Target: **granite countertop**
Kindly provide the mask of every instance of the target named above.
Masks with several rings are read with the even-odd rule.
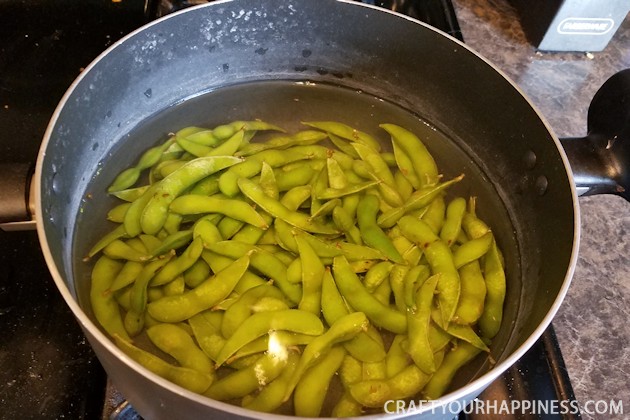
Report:
[[[606,195],[580,198],[582,234],[578,262],[569,292],[553,323],[577,399],[582,404],[590,400],[622,400],[625,418],[630,418],[630,265],[630,203],[617,196]],[[591,98],[606,79],[618,71],[630,67],[630,14],[624,21],[612,40],[602,52],[587,53],[540,53],[528,42],[517,13],[506,0],[453,0],[456,12],[465,42],[498,67],[519,86],[541,112],[559,137],[580,137],[586,134],[586,115]],[[583,412],[583,418],[605,418]]]

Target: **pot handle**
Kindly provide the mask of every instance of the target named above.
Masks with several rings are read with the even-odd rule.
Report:
[[[606,81],[594,96],[589,107],[587,122],[587,136],[579,138],[565,138],[560,140],[570,162],[575,184],[579,195],[610,194],[618,195],[630,201],[630,69],[626,69],[615,74]]]
[[[7,231],[22,230],[31,230],[35,228],[34,213],[34,201],[31,195],[30,183],[33,171],[32,165],[20,163],[4,163],[0,165],[0,197],[3,197],[0,201],[0,229]]]

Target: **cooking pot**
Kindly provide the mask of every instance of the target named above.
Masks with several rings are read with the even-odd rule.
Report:
[[[65,95],[54,114],[43,140],[31,186],[37,228],[44,255],[58,288],[80,324],[111,380],[144,418],[196,418],[220,416],[258,418],[261,414],[193,394],[149,372],[121,352],[95,323],[88,299],[90,266],[81,260],[87,250],[109,227],[102,221],[113,202],[104,192],[113,176],[170,132],[189,125],[217,125],[231,120],[260,118],[293,130],[300,120],[338,120],[378,136],[378,124],[391,121],[420,133],[446,176],[466,172],[466,179],[457,186],[457,194],[479,196],[479,214],[489,221],[506,258],[508,285],[503,325],[492,346],[491,358],[479,358],[457,374],[450,392],[438,402],[443,405],[471,400],[529,349],[551,322],[568,288],[577,257],[580,223],[577,196],[583,193],[616,193],[628,199],[627,142],[628,110],[621,108],[611,114],[609,105],[623,103],[630,94],[627,71],[616,76],[595,96],[589,115],[589,137],[566,141],[564,149],[541,115],[508,78],[464,44],[410,18],[364,4],[338,0],[255,1],[237,0],[213,2],[176,13],[149,24],[117,42],[86,68]],[[422,415],[451,417],[451,413],[427,408]],[[572,157],[573,177],[565,149]]]

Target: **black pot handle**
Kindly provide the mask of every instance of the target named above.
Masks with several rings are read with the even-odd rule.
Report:
[[[579,195],[612,194],[618,195],[630,201],[630,68],[617,73],[607,80],[598,91],[591,102],[588,112],[587,125],[587,136],[580,138],[570,138],[560,139],[569,159],[577,189]]]
[[[7,231],[14,230],[30,230],[35,228],[33,203],[34,205],[34,201],[31,197],[30,183],[32,176],[32,165],[20,163],[6,163],[0,164],[0,198],[0,228]]]

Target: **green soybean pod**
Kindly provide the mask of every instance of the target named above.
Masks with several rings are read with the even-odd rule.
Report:
[[[390,378],[396,375],[411,363],[412,361],[407,352],[401,344],[408,339],[406,334],[396,334],[394,337],[387,352],[385,360],[386,372],[386,377]]]
[[[262,312],[256,313],[245,319],[228,339],[217,357],[216,365],[220,366],[227,362],[230,357],[237,351],[246,344],[271,331],[280,330],[286,330],[311,335],[318,335],[323,333],[324,329],[323,325],[317,316],[309,312],[294,309],[280,311]]]
[[[440,278],[437,286],[438,294],[438,300],[444,325],[448,325],[454,316],[460,296],[460,283],[459,274],[454,264],[452,254],[449,247],[442,240],[438,240],[431,243],[425,250],[425,255],[429,264],[432,273],[440,273]]]
[[[430,346],[429,337],[429,327],[431,319],[431,310],[433,302],[434,293],[441,274],[436,274],[425,281],[420,288],[415,296],[416,304],[416,309],[407,312],[408,329],[407,350],[415,364],[425,373],[430,375],[435,372],[436,368],[432,350]]]
[[[451,351],[447,352],[442,363],[427,383],[422,393],[430,400],[436,400],[444,394],[451,382],[456,372],[462,367],[474,359],[481,351],[481,350],[464,341],[458,341],[456,346]]]
[[[346,355],[343,360],[338,372],[339,376],[344,387],[344,392],[335,405],[331,413],[333,417],[347,417],[360,416],[363,412],[363,408],[350,394],[348,390],[348,386],[361,380],[362,380],[362,363],[350,355]]]
[[[404,280],[404,297],[407,308],[411,308],[413,310],[416,306],[416,292],[430,276],[431,274],[429,267],[423,264],[419,264],[410,268]]]
[[[230,359],[230,364],[233,365],[238,360],[257,354],[261,354],[267,351],[272,351],[279,354],[284,353],[288,353],[297,346],[307,344],[313,340],[315,336],[304,334],[296,333],[285,331],[273,331],[268,334],[260,337],[244,346],[233,355]],[[274,298],[262,298],[264,299],[273,300],[284,303],[284,302]],[[284,304],[284,307],[280,309],[271,309],[274,310],[285,310],[289,308]]]
[[[293,284],[288,281],[287,274],[287,266],[275,255],[251,244],[241,243],[232,240],[230,241],[224,241],[213,244],[206,244],[206,248],[216,253],[235,259],[243,255],[248,254],[253,267],[264,275],[274,280],[275,283],[286,296],[290,300],[295,303],[299,303],[302,296],[302,287],[298,284]]]
[[[335,134],[328,132],[328,137],[336,148],[355,159],[358,159],[359,157],[354,148],[350,144],[347,140],[335,135]]]
[[[323,168],[323,164],[321,161],[313,160],[291,169],[289,165],[274,170],[278,190],[281,192],[285,192],[295,187],[300,186],[307,185],[319,171],[317,170],[321,170],[316,163],[321,163]]]
[[[478,261],[472,261],[459,268],[461,287],[461,292],[460,297],[453,321],[460,324],[473,324],[477,322],[483,312],[486,293],[486,284]]]
[[[212,156],[194,159],[175,171],[159,182],[153,194],[142,211],[140,222],[143,232],[149,234],[155,234],[161,229],[166,219],[168,212],[168,208],[171,202],[184,191],[200,180],[216,172],[241,162],[240,158],[229,156]]]
[[[296,227],[309,232],[324,234],[336,234],[339,232],[336,229],[328,225],[317,222],[311,219],[305,214],[290,210],[278,201],[265,195],[261,187],[245,177],[238,179],[238,186],[245,195],[268,213],[275,217],[279,218]]]
[[[189,191],[190,194],[200,195],[205,196],[209,196],[219,192],[219,179],[220,173],[215,173],[204,178],[196,183]]]
[[[398,222],[401,234],[416,244],[422,249],[424,249],[433,242],[437,241],[440,238],[435,234],[433,230],[424,220],[415,218],[410,216],[403,216]]]
[[[489,231],[479,237],[469,240],[465,242],[455,250],[453,252],[453,257],[455,265],[458,269],[469,263],[477,260],[486,254],[491,247],[493,242],[493,233]]]
[[[415,171],[411,158],[407,154],[397,142],[392,142],[392,147],[394,155],[395,161],[399,170],[398,172],[407,179],[414,189],[418,189],[422,186],[419,178]]]
[[[391,297],[392,291],[391,285],[389,281],[383,281],[372,293],[373,297],[379,302],[384,305],[389,305]]]
[[[333,265],[333,275],[336,284],[339,290],[351,307],[358,311],[364,312],[372,323],[395,333],[401,334],[407,332],[407,323],[406,316],[402,313],[385,305],[376,299],[373,295],[368,292],[352,269],[345,257],[341,256],[334,258]]]
[[[362,239],[364,243],[379,250],[391,260],[397,263],[405,263],[402,257],[398,252],[387,235],[384,232],[376,223],[376,216],[378,212],[379,204],[379,199],[373,195],[365,195],[361,199],[357,208],[357,220]]]
[[[137,165],[135,167],[129,168],[121,172],[114,180],[108,189],[110,193],[127,189],[135,184],[140,175],[141,171],[152,166],[158,162],[164,150],[165,150],[172,144],[172,140],[168,139],[165,143],[151,148],[144,152],[138,161]]]
[[[261,143],[250,143],[240,148],[236,154],[239,156],[248,156],[264,150],[270,149],[283,150],[290,147],[298,145],[309,145],[317,143],[323,140],[327,137],[326,134],[315,130],[303,130],[291,135],[281,135],[272,137]]]
[[[117,345],[125,354],[150,371],[184,388],[196,393],[204,393],[213,382],[214,378],[210,373],[202,373],[196,370],[184,367],[174,366],[154,355],[135,346],[129,341],[115,334],[114,338]]]
[[[193,226],[192,233],[194,238],[200,237],[204,244],[209,243],[213,243],[221,241],[224,239],[221,234],[214,220],[214,215],[207,215],[209,216],[204,216],[197,220]]]
[[[322,283],[325,269],[319,257],[309,243],[305,239],[303,235],[297,234],[295,237],[297,243],[299,255],[301,260],[302,274],[302,295],[297,308],[319,315],[321,311]]]
[[[252,313],[252,306],[258,301],[267,297],[282,298],[283,294],[278,288],[269,283],[265,283],[247,290],[239,296],[237,300],[225,312],[225,316],[221,325],[221,332],[224,337],[229,338],[236,330]]]
[[[382,340],[379,333],[370,325],[365,332],[360,332],[353,338],[345,342],[344,346],[349,353],[355,358],[364,362],[375,362],[383,360],[385,356],[385,352]],[[322,311],[325,320],[328,325],[333,325],[337,320],[350,313],[350,310],[340,293],[330,272],[330,268],[326,266],[326,270],[323,277],[321,298],[322,300]]]
[[[158,257],[170,252],[172,252],[190,243],[193,237],[193,232],[191,228],[190,230],[182,230],[168,235],[158,244],[151,239],[149,242],[150,235],[144,235],[140,238],[146,238],[147,243],[151,242],[147,248],[151,250],[151,255],[154,257]]]
[[[189,141],[200,145],[207,146],[215,146],[219,144],[224,139],[223,137],[219,138],[214,135],[212,130],[202,128],[198,127],[187,127],[178,131],[175,136],[177,138],[184,138]],[[233,134],[235,130],[231,129],[230,133],[226,138]]]
[[[327,158],[326,162],[326,166],[328,177],[328,182],[330,187],[335,189],[339,189],[346,188],[349,183],[344,171],[339,162],[331,158]]]
[[[225,240],[231,239],[246,223],[242,221],[231,217],[224,217],[217,223],[217,227],[221,235]]]
[[[195,339],[204,353],[214,362],[225,342],[225,338],[220,334],[220,327],[224,314],[222,311],[212,311],[208,310],[199,313],[188,319],[188,323],[191,327]]]
[[[440,238],[450,246],[454,244],[461,230],[461,226],[467,203],[465,199],[461,197],[456,197],[447,204],[445,220],[440,230]]]
[[[190,140],[185,137],[176,136],[176,141],[179,146],[187,152],[197,157],[201,157],[206,155],[214,149],[209,146],[203,145],[196,142]]]
[[[407,307],[405,300],[404,283],[405,278],[410,270],[410,266],[399,264],[395,264],[390,273],[388,280],[394,299],[395,305],[398,311],[402,314],[406,313]]]
[[[119,308],[114,296],[110,289],[117,275],[123,267],[123,263],[112,259],[102,255],[97,261],[91,273],[90,300],[93,312],[97,320],[101,326],[110,336],[118,335],[126,339],[130,339],[124,327]]]
[[[470,344],[483,351],[489,352],[489,349],[482,339],[478,336],[471,326],[451,323],[445,331],[452,336],[457,338]]]
[[[461,181],[465,176],[462,174],[448,181],[433,185],[425,186],[411,193],[410,197],[406,199],[403,205],[386,211],[378,217],[377,221],[380,226],[385,228],[393,226],[400,218],[406,214],[411,214],[411,211],[423,209],[423,214],[429,211],[428,206],[450,186]],[[432,205],[431,213],[435,213],[435,216],[427,216],[438,218],[440,209],[443,203],[440,202]]]
[[[240,130],[235,133],[229,138],[219,145],[213,148],[203,156],[231,156],[235,154],[244,141],[245,131]]]
[[[411,196],[414,191],[414,187],[406,177],[400,171],[396,171],[394,174],[395,187],[399,194],[402,199],[403,203],[407,201]]]
[[[333,323],[328,330],[314,339],[306,346],[294,373],[289,381],[285,392],[284,401],[288,401],[296,386],[306,371],[324,355],[336,344],[346,341],[354,337],[360,332],[366,330],[369,322],[366,316],[361,312],[354,312],[340,318]]]
[[[144,263],[137,262],[133,261],[127,261],[122,268],[118,273],[112,283],[110,289],[111,292],[115,292],[120,290],[126,287],[134,282],[141,272],[144,267]]]
[[[384,183],[390,186],[395,186],[394,177],[388,165],[379,153],[375,149],[360,143],[351,143],[363,161],[367,163],[369,167],[376,177]]]
[[[232,263],[228,266],[195,288],[181,295],[175,296],[168,296],[148,304],[147,309],[150,315],[157,320],[163,322],[178,322],[186,320],[194,315],[211,307],[221,301],[230,294],[241,277],[246,271],[249,266],[249,256],[245,255]]]
[[[193,369],[203,373],[214,375],[214,367],[212,362],[208,356],[197,346],[190,335],[181,327],[174,324],[159,323],[146,329],[147,335],[152,343],[162,351],[172,356],[181,366]]]
[[[286,386],[296,368],[300,356],[294,352],[289,352],[287,358],[287,363],[278,377],[263,387],[260,391],[254,398],[247,402],[243,402],[243,407],[253,410],[263,412],[272,412],[282,405]]]
[[[422,141],[412,132],[394,124],[382,124],[379,126],[391,135],[393,142],[397,143],[410,159],[421,185],[428,185],[435,184],[439,178],[439,173],[436,162]]]
[[[110,194],[122,200],[130,203],[134,201],[142,195],[150,186],[149,185],[145,185],[139,187],[131,188],[119,191],[113,192]]]
[[[335,224],[345,235],[347,241],[360,245],[363,243],[360,232],[354,221],[345,209],[341,206],[338,206],[333,209],[332,216],[333,220]]]
[[[166,265],[170,260],[174,254],[174,252],[168,256],[148,262],[144,267],[131,287],[131,308],[138,316],[144,313],[148,300],[147,291],[151,280],[154,276],[156,272]]]
[[[506,291],[506,277],[502,261],[495,240],[485,257],[484,270],[484,275],[486,282],[486,296],[484,310],[479,320],[479,326],[482,336],[488,338],[494,338],[500,329],[503,317],[503,307]]]
[[[431,228],[436,235],[439,234],[445,219],[446,205],[443,195],[439,195],[434,198],[428,206],[427,210],[424,214],[421,219],[427,223]]]
[[[207,250],[203,250],[201,257],[209,266],[214,273],[218,272],[224,269],[233,263],[236,260]],[[268,282],[248,269],[246,270],[234,288],[233,291],[239,294],[243,294],[246,290],[266,283]]]
[[[332,410],[332,417],[338,418],[351,417],[357,417],[363,414],[363,406],[354,399],[346,389],[343,393],[339,399],[336,403]]]
[[[156,286],[163,285],[168,283],[184,272],[194,264],[199,258],[203,249],[203,242],[201,238],[195,238],[182,254],[172,259],[165,265],[159,271],[150,281],[150,286]]]
[[[322,281],[321,307],[324,318],[328,325],[332,325],[336,320],[349,313],[350,311],[347,305],[336,286],[335,281],[331,273],[329,265],[327,266],[324,273]]]
[[[344,188],[337,189],[335,188],[326,188],[315,192],[315,198],[322,200],[328,200],[338,198],[342,198],[346,196],[356,194],[379,184],[379,180],[371,180],[373,181],[368,181],[350,185]]]
[[[293,399],[295,415],[303,417],[319,417],[332,378],[339,368],[344,358],[346,352],[343,346],[338,345],[332,347],[318,362],[309,368],[300,379],[295,388]]]
[[[209,196],[191,195],[183,195],[173,200],[169,207],[172,212],[183,215],[214,213],[218,213],[229,217],[252,225],[262,229],[268,228],[268,222],[249,204],[242,200],[226,198],[218,195]]]
[[[163,295],[168,296],[178,295],[183,294],[186,288],[185,280],[183,274],[180,274],[171,281],[163,286],[161,288]]]
[[[146,261],[150,259],[150,255],[143,252],[137,250],[133,248],[126,243],[121,240],[117,239],[108,244],[103,250],[103,254],[113,259],[121,259],[131,261],[142,262]]]
[[[383,281],[387,280],[391,271],[394,266],[393,262],[387,261],[381,261],[369,269],[364,277],[363,282],[366,288],[369,292],[373,292]]]
[[[123,203],[116,206],[107,212],[107,220],[116,223],[122,223],[124,220],[124,216],[126,212],[131,205],[131,203]]]
[[[416,366],[412,364],[406,367],[394,376],[388,379],[378,379],[361,381],[349,386],[350,393],[354,399],[364,406],[369,407],[378,407],[383,408],[387,401],[392,400],[402,400],[413,396],[419,393],[427,383],[431,377],[423,372]]]
[[[386,367],[385,360],[383,359],[376,362],[362,362],[362,380],[385,379],[387,375],[386,371]]]
[[[381,148],[380,143],[370,135],[364,132],[358,130],[348,125],[339,122],[331,121],[313,121],[309,122],[303,122],[301,123],[321,130],[350,141],[360,143],[369,146],[378,152]]]
[[[279,199],[280,194],[277,186],[277,182],[275,178],[275,174],[273,168],[266,162],[262,162],[260,177],[258,181],[266,195],[270,197],[275,199]]]
[[[261,356],[257,359],[255,363],[246,368],[238,370],[214,382],[207,390],[204,395],[216,400],[223,401],[243,397],[260,388],[270,383],[282,373],[287,361],[286,357],[269,352]]]

